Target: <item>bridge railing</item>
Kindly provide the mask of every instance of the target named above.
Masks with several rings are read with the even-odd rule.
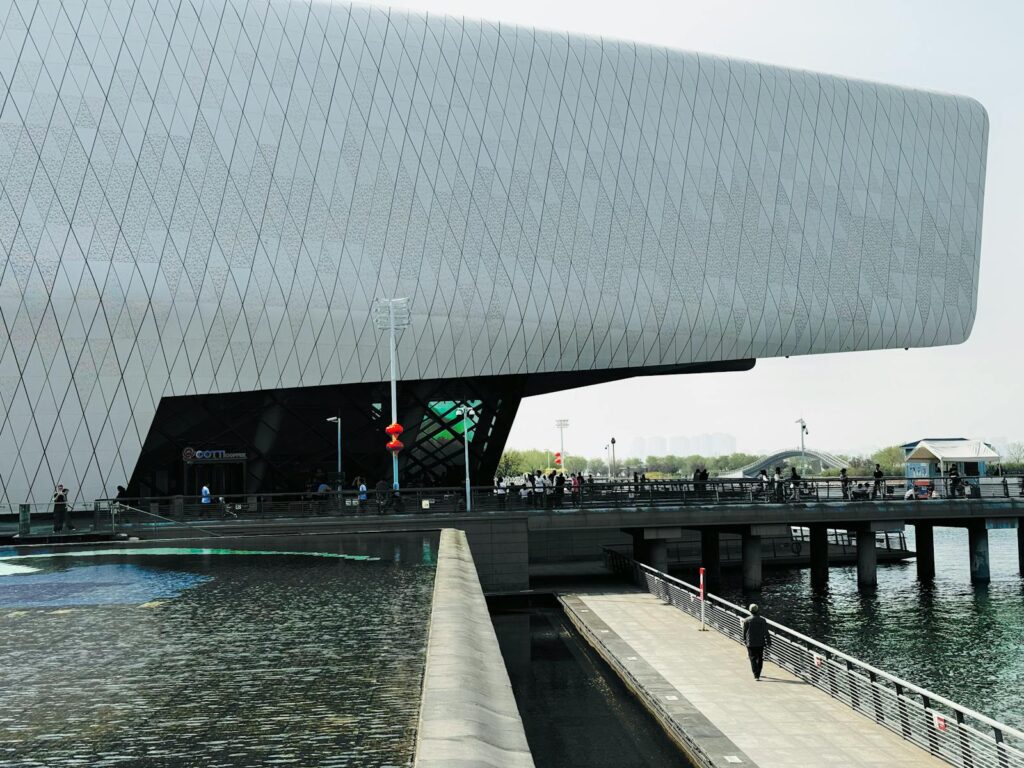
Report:
[[[765,657],[803,680],[951,765],[967,768],[1024,768],[1024,733],[917,686],[775,622],[770,621],[771,645]],[[614,550],[605,548],[605,562],[609,569],[630,578],[644,590],[696,618],[701,616],[700,588],[640,563]],[[705,622],[712,628],[738,642],[742,642],[741,621],[750,615],[747,610],[717,596],[708,594],[704,603]]]
[[[849,478],[845,485],[840,478],[804,478],[798,482],[765,483],[755,478],[720,478],[698,481],[688,479],[584,482],[577,490],[570,485],[525,487],[513,484],[501,489],[490,485],[471,488],[471,510],[480,513],[555,513],[572,509],[645,508],[740,504],[845,503],[849,501],[900,501],[907,487],[927,488],[929,498],[1024,499],[1024,478],[965,478],[953,486],[943,479],[930,481],[931,486],[912,486],[915,478],[885,477],[875,487],[873,478]],[[77,529],[114,530],[220,520],[242,521],[407,513],[459,513],[467,511],[465,486],[453,487],[404,488],[397,492],[372,488],[363,493],[357,490],[269,494],[213,495],[206,504],[196,495],[110,499],[69,503],[69,520]],[[20,510],[29,508],[32,533],[44,532],[52,528],[53,504],[28,504],[6,511],[0,509],[0,530],[20,530]]]

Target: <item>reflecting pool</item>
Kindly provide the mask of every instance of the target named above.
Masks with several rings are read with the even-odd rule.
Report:
[[[119,551],[111,554],[92,544],[89,552],[49,557],[11,558],[12,550],[0,551],[0,746],[0,764],[7,766],[250,766],[254,765],[405,766],[412,762],[434,573],[435,535],[376,536],[370,543],[349,537],[324,549],[330,556],[311,555],[319,546],[307,536],[300,547],[290,538],[218,544],[218,550]],[[358,559],[345,556],[347,544]]]

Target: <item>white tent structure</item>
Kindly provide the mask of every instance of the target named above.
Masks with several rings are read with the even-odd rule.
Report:
[[[937,462],[944,467],[949,463],[974,462],[996,463],[1000,461],[1000,455],[988,444],[979,440],[921,440],[904,461]]]

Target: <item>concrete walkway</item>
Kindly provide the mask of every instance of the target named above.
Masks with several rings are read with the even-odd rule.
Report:
[[[699,761],[711,765],[754,765],[764,768],[803,768],[807,766],[894,767],[942,766],[946,764],[767,661],[760,682],[753,680],[743,647],[714,630],[699,632],[699,622],[648,593],[627,593],[563,595],[562,602],[572,620],[620,674],[644,698],[651,709]]]

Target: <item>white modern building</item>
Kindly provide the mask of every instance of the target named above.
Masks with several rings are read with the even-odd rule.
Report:
[[[370,317],[375,297],[410,297],[413,323],[399,341],[401,417],[407,431],[402,470],[415,480],[444,480],[462,446],[452,413],[463,402],[474,403],[473,452],[480,477],[492,472],[521,396],[639,374],[750,368],[758,357],[954,344],[968,338],[976,309],[988,120],[976,100],[646,46],[467,20],[386,12],[331,1],[155,0],[143,3],[29,0],[0,6],[0,504],[48,499],[55,481],[70,485],[79,500],[106,495],[128,480],[134,494],[191,493],[201,478],[227,492],[289,489],[335,466],[335,428],[324,417],[341,414],[347,475],[385,472],[387,350]]]

